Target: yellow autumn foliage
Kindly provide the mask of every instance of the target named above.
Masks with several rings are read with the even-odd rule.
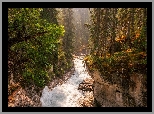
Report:
[[[132,49],[127,49],[126,52],[132,52]]]

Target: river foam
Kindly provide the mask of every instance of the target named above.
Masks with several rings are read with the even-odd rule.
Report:
[[[91,78],[91,77],[86,70],[85,65],[84,67],[83,57],[85,56],[80,56],[76,58],[75,58],[73,62],[74,62],[74,66],[75,70],[73,74],[66,82],[61,85],[58,85],[51,90],[49,90],[48,86],[44,86],[46,87],[43,89],[42,95],[40,100],[42,104],[42,107],[81,107],[79,100],[80,98],[80,100],[84,98],[84,94],[79,90],[78,89],[79,84],[85,79],[87,78]]]

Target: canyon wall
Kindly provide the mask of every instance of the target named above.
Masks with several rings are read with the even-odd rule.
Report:
[[[147,105],[147,98],[146,93],[147,95],[146,82],[144,77],[142,74],[138,74],[136,73],[129,76],[130,78],[128,79],[117,76],[116,73],[112,75],[110,81],[104,80],[106,79],[102,77],[98,71],[93,71],[95,72],[91,73],[92,77],[94,80],[94,95],[95,101],[97,105],[95,106],[104,107],[146,107]]]

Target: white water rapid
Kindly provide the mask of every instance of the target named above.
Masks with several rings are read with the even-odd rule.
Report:
[[[87,78],[91,78],[91,77],[86,70],[85,66],[84,68],[83,57],[85,56],[80,56],[74,59],[74,64],[75,70],[74,75],[71,76],[65,83],[61,85],[56,85],[58,86],[54,87],[52,91],[46,86],[45,87],[43,90],[42,95],[40,100],[42,103],[42,107],[81,107],[80,100],[84,98],[84,95],[81,90],[78,90],[78,87],[81,82],[85,79]]]

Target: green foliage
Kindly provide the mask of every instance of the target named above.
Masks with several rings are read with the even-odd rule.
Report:
[[[20,53],[23,56],[19,59],[25,58],[29,60],[23,63],[25,68],[23,71],[23,76],[26,81],[34,83],[38,86],[42,87],[43,86],[48,82],[50,78],[48,75],[48,71],[50,67],[50,66],[54,64],[55,60],[58,56],[56,54],[58,50],[58,44],[60,36],[64,36],[63,35],[65,31],[63,26],[59,26],[55,24],[48,23],[48,22],[40,18],[40,11],[42,11],[42,9],[28,8],[22,8],[18,9],[10,9],[9,15],[9,25],[12,29],[12,30],[15,29],[13,24],[17,19],[17,24],[16,31],[12,31],[9,28],[10,34],[10,38],[14,38],[18,39],[16,34],[16,32],[22,32],[21,37],[19,38],[30,35],[30,36],[35,35],[35,38],[31,38],[26,41],[19,42],[12,45],[10,49],[14,52]],[[23,24],[26,29],[25,30],[23,34],[22,30],[24,29],[20,26],[22,26]],[[37,33],[42,32],[42,31],[46,31],[46,33],[41,34],[41,35]],[[11,12],[14,14],[10,14]]]
[[[46,20],[51,23],[53,23],[58,25],[57,19],[58,11],[57,12],[56,8],[43,8],[43,11],[41,13],[41,18],[42,18]]]
[[[144,25],[142,28],[140,37],[135,40],[134,39],[133,45],[134,43],[134,46],[138,52],[140,52],[144,50],[145,52],[147,49],[147,41],[146,37],[147,39],[146,35],[146,31],[147,29]]]
[[[72,8],[64,8],[63,10],[62,8],[62,12],[63,20],[62,25],[64,25],[65,31],[65,33],[63,37],[62,36],[60,43],[61,41],[62,46],[59,51],[59,56],[58,56],[61,62],[61,66],[62,67],[58,66],[57,67],[58,70],[63,72],[63,70],[67,71],[69,69],[74,65],[70,64],[72,63],[72,58],[73,58],[72,54],[74,49],[73,43],[74,37],[74,32],[73,17],[73,13]]]

